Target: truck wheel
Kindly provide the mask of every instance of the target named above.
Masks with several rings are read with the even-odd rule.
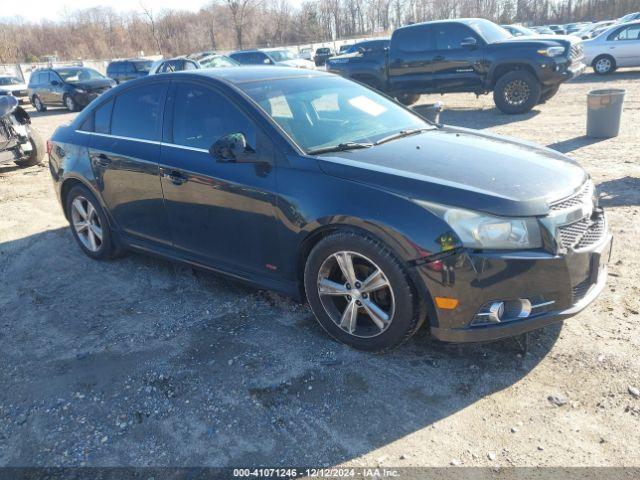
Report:
[[[421,95],[420,94],[402,93],[395,96],[396,99],[402,104],[406,106],[409,106],[414,104],[419,100]]]
[[[553,87],[544,91],[541,95],[540,99],[538,103],[540,104],[544,104],[545,103],[554,96],[556,95],[559,90],[560,87],[561,86],[557,85]]]
[[[29,138],[32,148],[29,156],[19,160],[14,160],[15,164],[21,167],[26,167],[41,164],[44,157],[46,147],[42,138],[38,132],[31,128],[29,132]]]
[[[529,72],[522,70],[517,70],[506,73],[498,79],[494,89],[494,101],[496,105],[503,113],[512,114],[517,114],[529,112],[539,101],[541,96],[541,85],[537,78]]]
[[[604,75],[612,73],[616,68],[616,63],[614,58],[609,55],[600,55],[594,59],[592,64],[594,72],[600,75]]]

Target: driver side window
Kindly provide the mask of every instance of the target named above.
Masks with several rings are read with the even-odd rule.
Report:
[[[616,41],[640,40],[640,24],[634,25],[620,31],[615,38]]]
[[[234,133],[242,133],[246,136],[248,147],[255,148],[256,143],[256,135],[254,125],[237,107],[221,94],[207,87],[195,84],[180,83],[176,85],[172,131],[172,144],[208,150],[214,142],[226,135]]]

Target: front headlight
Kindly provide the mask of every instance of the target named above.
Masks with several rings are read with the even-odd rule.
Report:
[[[542,49],[538,50],[537,53],[549,57],[557,57],[565,53],[565,48],[560,46],[551,46],[553,47],[549,47]]]
[[[479,212],[452,207],[416,200],[417,203],[441,218],[449,225],[460,239],[465,247],[479,249],[528,249],[539,248],[543,245],[538,221],[534,218],[518,218],[498,217]]]

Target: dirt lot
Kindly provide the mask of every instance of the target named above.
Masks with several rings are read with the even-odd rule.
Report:
[[[532,334],[530,351],[523,356],[514,340],[482,345],[451,346],[433,341],[424,330],[399,350],[383,356],[357,352],[329,340],[306,308],[276,295],[161,260],[134,254],[113,262],[97,263],[80,254],[56,201],[47,167],[20,169],[5,164],[0,171],[0,465],[304,465],[475,466],[590,465],[640,466],[640,399],[633,388],[640,388],[640,165],[640,71],[627,71],[602,79],[589,74],[562,88],[558,96],[525,116],[504,116],[494,109],[490,96],[478,99],[471,95],[446,95],[444,122],[494,131],[548,145],[577,159],[596,180],[615,238],[607,289],[593,305],[572,320]],[[622,133],[618,138],[599,142],[585,138],[585,92],[614,85],[628,89]],[[47,135],[73,115],[55,110],[34,117],[35,126]]]

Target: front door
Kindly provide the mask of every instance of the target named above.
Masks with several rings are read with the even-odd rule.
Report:
[[[115,98],[97,108],[94,114],[94,121],[90,152],[91,161],[98,187],[105,202],[118,227],[133,241],[152,242],[170,245],[170,231],[165,210],[159,173],[160,143],[163,108],[168,81],[125,90]]]
[[[275,209],[275,169],[271,143],[241,109],[221,92],[201,83],[173,82],[171,112],[166,116],[161,157],[162,186],[174,244],[186,255],[203,263],[244,275],[251,274],[272,276],[277,259]],[[255,151],[256,163],[218,162],[209,152],[211,145],[221,137],[232,133],[244,133],[250,149]]]
[[[482,89],[482,68],[484,43],[470,27],[457,23],[434,24],[433,30],[436,50],[432,62],[432,67],[435,91],[449,92],[456,91],[473,91]]]
[[[62,105],[64,95],[65,85],[61,77],[54,71],[50,71],[49,77],[50,81],[47,103],[54,104]]]

